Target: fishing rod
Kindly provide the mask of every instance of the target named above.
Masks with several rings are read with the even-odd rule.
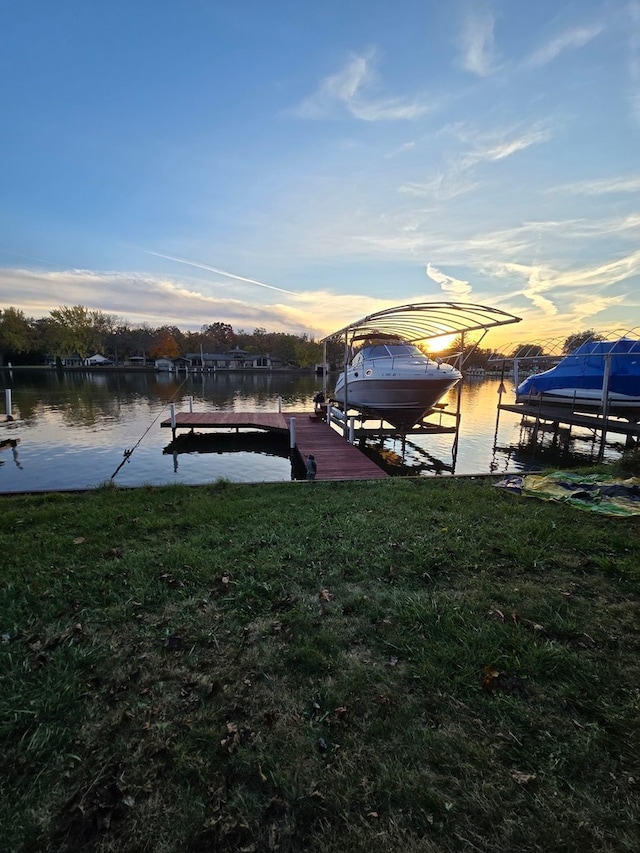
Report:
[[[124,465],[129,461],[133,453],[138,447],[151,429],[162,415],[168,406],[172,405],[175,401],[182,388],[186,383],[189,377],[187,375],[181,384],[180,384],[167,404],[163,407],[145,430],[136,443],[130,448],[124,450],[122,460],[109,479],[113,481],[116,476]]]

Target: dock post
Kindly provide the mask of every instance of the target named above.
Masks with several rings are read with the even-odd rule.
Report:
[[[12,410],[12,393],[10,388],[5,389],[6,411],[6,417],[7,421],[13,421]]]
[[[277,400],[278,406],[278,410],[277,408],[278,413],[282,413],[282,397],[280,396],[278,396]]]
[[[170,419],[171,423],[172,435],[173,440],[175,440],[176,434],[176,425],[175,404],[171,402],[170,407]]]
[[[190,413],[193,413],[193,397],[191,394],[188,398],[189,402],[189,409]]]
[[[296,447],[295,424],[295,417],[291,417],[289,420],[290,449],[292,450]]]
[[[351,416],[349,419],[349,425],[348,440],[350,444],[355,444],[355,432],[354,434],[355,426],[355,417]]]

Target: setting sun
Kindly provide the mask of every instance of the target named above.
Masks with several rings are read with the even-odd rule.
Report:
[[[458,336],[454,334],[446,334],[426,341],[425,340],[424,347],[428,352],[440,352],[447,349],[452,346]]]

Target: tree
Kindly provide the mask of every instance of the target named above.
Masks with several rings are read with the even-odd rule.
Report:
[[[30,350],[33,344],[33,332],[31,323],[25,316],[22,310],[12,307],[8,307],[4,311],[0,310],[0,365],[3,358],[15,353],[21,353]]]
[[[163,327],[157,331],[156,339],[149,349],[149,355],[155,358],[163,356],[169,358],[175,358],[181,355],[181,351],[180,346],[169,328]]]
[[[603,336],[592,329],[590,329],[569,335],[564,342],[562,349],[563,354],[567,354],[572,352],[580,346],[588,341],[596,341],[603,340]]]
[[[510,357],[513,358],[536,358],[544,355],[544,348],[542,345],[529,343],[525,343],[517,346],[512,353]]]
[[[98,351],[103,347],[103,343],[109,330],[115,325],[115,318],[100,311],[89,309],[82,305],[70,306],[62,306],[51,311],[50,315],[55,324],[54,331],[54,346],[58,355],[71,355],[76,354],[85,359],[91,351]]]
[[[202,336],[201,341],[203,349],[209,352],[224,352],[232,349],[236,343],[236,336],[231,325],[220,322],[215,322],[211,324],[202,326],[201,331]]]

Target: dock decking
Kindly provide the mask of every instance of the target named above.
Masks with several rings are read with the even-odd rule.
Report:
[[[314,455],[317,465],[316,480],[337,480],[382,479],[389,476],[356,447],[350,444],[324,421],[315,417],[309,412],[290,412],[280,413],[258,412],[217,412],[175,412],[175,429],[259,429],[287,434],[289,430],[291,417],[295,419],[295,445],[303,460],[310,452]],[[171,418],[161,421],[161,428],[172,428]]]

